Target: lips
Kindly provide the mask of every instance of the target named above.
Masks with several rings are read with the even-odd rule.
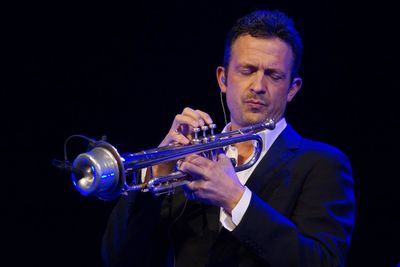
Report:
[[[248,99],[244,101],[246,102],[245,103],[250,105],[259,106],[266,106],[266,105],[263,101],[256,99]]]

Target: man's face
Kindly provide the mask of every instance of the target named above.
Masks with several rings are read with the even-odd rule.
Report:
[[[228,71],[221,67],[217,68],[217,77],[222,92],[226,93],[226,97],[231,116],[231,121],[233,129],[264,122],[269,118],[274,118],[278,121],[282,116],[287,104],[294,96],[301,87],[301,78],[295,78],[292,83],[290,78],[293,59],[292,51],[289,45],[277,38],[256,38],[249,35],[239,36],[233,44],[231,50],[231,56]]]

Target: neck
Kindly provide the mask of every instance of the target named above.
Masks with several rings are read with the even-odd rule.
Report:
[[[247,142],[242,142],[235,145],[238,151],[238,165],[242,165],[251,155],[253,152],[254,148],[252,142],[253,141],[245,141]]]
[[[254,149],[251,141],[245,141],[247,142],[243,142],[235,144],[235,146],[238,152],[238,160],[237,164],[240,165],[241,165],[249,158],[253,151],[253,149]],[[241,128],[243,128],[231,121],[230,128],[229,130],[232,131],[237,130]]]

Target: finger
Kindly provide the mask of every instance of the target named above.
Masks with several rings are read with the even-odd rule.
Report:
[[[211,124],[212,122],[212,120],[210,116],[206,113],[200,110],[194,110],[188,107],[183,110],[182,114],[190,117],[193,119],[198,121],[200,125],[200,126],[204,126],[207,122],[207,124]]]
[[[196,111],[207,124],[212,124],[213,122],[209,114],[207,114],[207,113],[197,109]]]
[[[199,113],[198,113],[194,110],[188,107],[187,107],[183,110],[182,115],[189,117],[194,120],[197,121],[199,126],[196,127],[199,127],[204,126],[205,122],[204,121],[201,117]]]
[[[205,170],[212,164],[212,161],[204,157],[200,156],[196,154],[191,154],[187,156],[186,156],[184,161],[195,165]]]
[[[191,127],[192,128],[196,128],[200,127],[200,122],[190,116],[183,114],[178,114],[177,116],[176,114],[173,124],[173,130],[177,130],[179,131],[181,126],[183,125],[187,125]],[[185,133],[183,134],[187,134],[189,133]]]
[[[229,157],[226,156],[225,153],[219,153],[217,157],[217,161],[230,161]]]
[[[190,175],[196,180],[201,178],[203,173],[204,173],[204,169],[202,167],[195,164],[189,161],[185,161],[182,161],[178,167],[179,170]]]
[[[196,154],[189,154],[185,156],[185,160],[188,161],[192,161],[198,158],[202,158],[202,157]]]
[[[201,190],[204,189],[206,181],[200,180],[195,180],[188,183],[183,186],[184,191],[189,194],[195,194],[197,198],[199,195]]]
[[[159,147],[166,146],[171,144],[176,143],[183,145],[186,145],[190,143],[190,139],[182,134],[175,131],[170,131],[164,139],[160,144]]]
[[[179,133],[173,133],[168,135],[168,142],[167,144],[177,143],[179,144],[186,145],[190,143],[190,139],[183,135]]]
[[[194,200],[196,197],[194,191],[191,190],[187,185],[188,184],[186,184],[182,186],[182,188],[184,192],[185,197],[190,200]]]
[[[226,152],[224,148],[221,147],[214,150],[214,151],[216,155],[217,156],[221,154],[224,155],[226,155]]]
[[[235,166],[236,166],[236,159],[232,158],[230,158],[223,153],[219,153],[217,158],[217,162],[219,162],[226,166],[230,165]]]

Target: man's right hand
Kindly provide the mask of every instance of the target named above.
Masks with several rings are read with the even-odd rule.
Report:
[[[160,146],[165,146],[174,143],[185,145],[189,144],[191,139],[191,135],[193,131],[193,128],[197,128],[205,125],[206,124],[212,124],[213,122],[210,116],[206,113],[200,110],[194,110],[188,107],[186,107],[181,114],[176,115],[171,127],[167,135],[161,143]]]
[[[158,147],[161,147],[173,144],[184,145],[189,145],[192,138],[193,129],[206,125],[212,124],[213,122],[210,116],[206,113],[200,110],[196,110],[186,107],[181,114],[177,114],[174,119],[171,127],[168,133]],[[153,176],[162,176],[170,174],[173,170],[175,166],[177,161],[175,160],[168,162],[164,163],[153,166]],[[146,180],[148,180],[149,176],[149,171],[147,171]]]

